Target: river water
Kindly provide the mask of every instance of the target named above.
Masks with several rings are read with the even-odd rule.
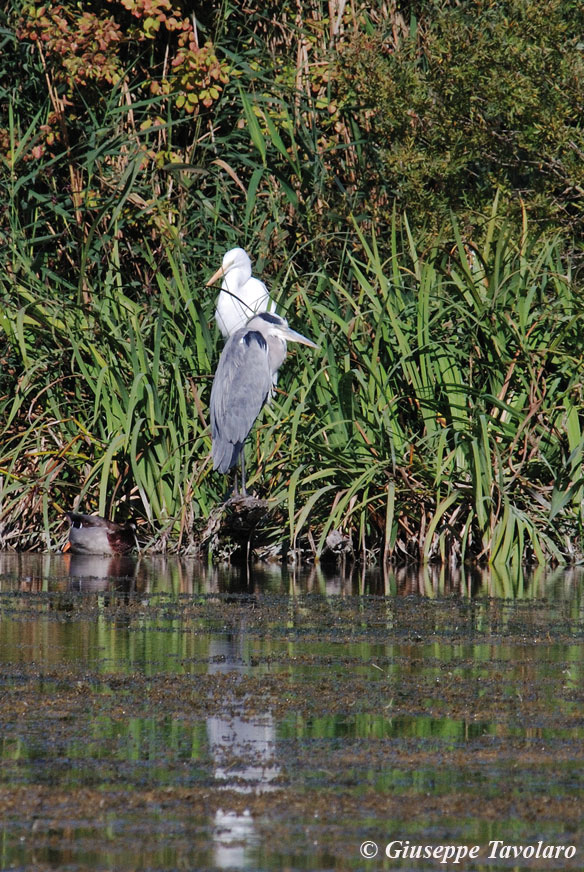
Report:
[[[197,562],[162,558],[122,559],[0,554],[0,869],[28,870],[267,870],[584,869],[582,836],[584,719],[582,570],[483,570],[449,572],[435,568],[380,571],[211,567]]]

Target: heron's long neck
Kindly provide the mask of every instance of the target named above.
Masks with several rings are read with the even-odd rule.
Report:
[[[279,337],[270,337],[268,344],[268,359],[270,368],[273,374],[277,372],[277,371],[284,361],[287,353],[287,346],[285,341]]]

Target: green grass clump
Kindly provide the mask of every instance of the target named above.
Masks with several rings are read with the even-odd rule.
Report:
[[[581,555],[584,436],[582,426],[582,297],[563,263],[558,241],[530,243],[525,228],[518,239],[492,211],[480,250],[465,243],[453,222],[449,235],[421,255],[406,222],[397,223],[388,247],[355,221],[337,274],[326,268],[299,277],[291,265],[280,300],[292,325],[319,341],[319,352],[295,348],[282,370],[277,397],[263,412],[248,445],[249,487],[281,508],[285,529],[273,529],[272,538],[322,557],[330,531],[340,530],[365,560],[516,561],[573,560]],[[1,472],[3,544],[27,547],[55,544],[61,512],[75,504],[114,517],[135,516],[150,547],[195,549],[209,512],[221,499],[226,482],[211,470],[207,411],[212,375],[221,346],[211,322],[215,291],[203,298],[201,288],[215,261],[193,274],[179,242],[165,250],[167,269],[152,270],[154,285],[141,301],[126,293],[117,262],[110,262],[103,287],[86,286],[82,303],[73,288],[55,289],[28,276],[4,278],[0,316],[5,354]]]
[[[405,223],[403,245],[398,242],[397,227],[389,250],[354,226],[361,251],[348,256],[346,275],[332,281],[329,298],[307,306],[310,315],[333,325],[325,351],[327,366],[321,375],[314,371],[314,428],[308,437],[311,447],[324,440],[330,465],[325,477],[336,485],[316,498],[317,488],[300,488],[303,503],[309,496],[331,505],[330,514],[318,532],[317,552],[322,550],[330,529],[351,529],[356,547],[387,557],[455,562],[486,559],[493,562],[567,560],[581,556],[582,509],[583,407],[582,291],[576,288],[561,259],[559,244],[552,240],[531,248],[525,232],[517,238],[492,215],[480,251],[464,243],[454,223],[451,243],[438,243],[422,257]],[[309,518],[300,510],[291,530],[296,538]]]

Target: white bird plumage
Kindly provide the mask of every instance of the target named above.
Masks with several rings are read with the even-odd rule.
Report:
[[[243,248],[235,248],[226,252],[223,258],[222,265],[207,282],[208,287],[222,277],[222,289],[217,300],[215,314],[216,321],[221,334],[227,338],[246,325],[253,316],[262,312],[276,313],[276,306],[263,282],[253,276],[250,258]]]

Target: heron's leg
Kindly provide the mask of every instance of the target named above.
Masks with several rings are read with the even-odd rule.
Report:
[[[242,450],[240,455],[241,459],[241,486],[242,484],[241,490],[242,496],[247,496],[246,488],[245,473],[244,451]]]

